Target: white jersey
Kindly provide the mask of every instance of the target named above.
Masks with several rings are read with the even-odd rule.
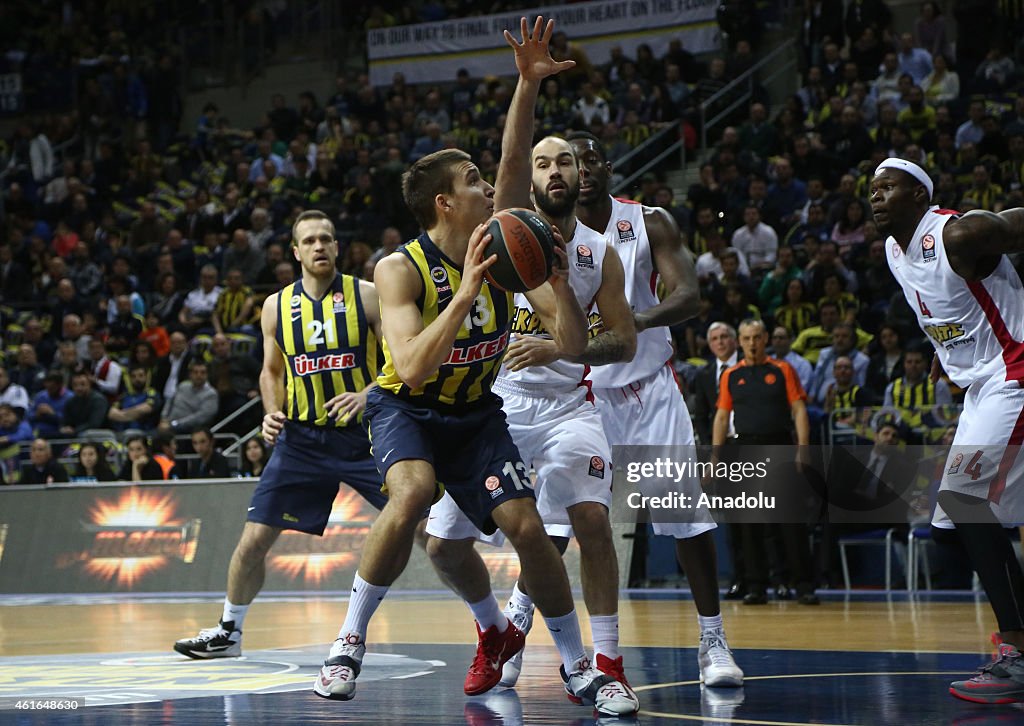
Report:
[[[638,203],[612,199],[612,211],[607,228],[603,232],[607,244],[615,249],[622,261],[625,274],[625,294],[633,312],[641,312],[657,305],[659,300],[656,294],[657,276],[654,267],[643,215],[644,206]],[[655,327],[638,333],[636,353],[632,361],[594,367],[591,376],[595,388],[618,388],[649,377],[668,362],[672,355],[671,337],[667,327]]]
[[[970,282],[959,276],[951,267],[944,247],[943,229],[956,213],[933,207],[921,219],[905,254],[891,235],[886,242],[886,253],[890,268],[916,315],[921,328],[930,338],[944,370],[958,386],[965,387],[976,381],[994,377],[1004,380],[1024,380],[1024,292],[1020,278],[1007,257],[1002,255],[993,273],[981,281]]]
[[[583,311],[589,314],[603,277],[603,263],[607,248],[605,237],[578,222],[572,238],[566,244],[569,267],[569,283]],[[551,386],[553,390],[567,390],[584,384],[590,366],[563,360],[558,360],[546,366],[532,366],[513,372],[502,366],[497,378],[518,384]],[[513,338],[524,335],[540,335],[551,337],[524,293],[514,294],[515,311],[512,317],[511,330]]]

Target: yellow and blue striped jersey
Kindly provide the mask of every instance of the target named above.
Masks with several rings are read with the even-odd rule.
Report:
[[[488,397],[509,340],[509,329],[513,305],[512,294],[489,286],[485,281],[457,336],[448,358],[434,374],[420,387],[411,390],[397,375],[390,350],[384,341],[384,367],[378,379],[379,386],[405,399],[423,406],[468,407]],[[423,289],[417,300],[425,328],[437,318],[451,301],[461,282],[461,267],[441,252],[425,233],[397,249],[413,263],[423,282]]]
[[[286,360],[286,392],[285,413],[290,420],[326,427],[344,426],[354,422],[355,418],[344,421],[327,418],[326,403],[335,396],[347,392],[359,392],[373,381],[379,370],[377,338],[368,322],[359,289],[359,281],[348,275],[336,274],[333,284],[321,299],[314,299],[303,289],[301,279],[283,288],[278,297],[276,341]]]

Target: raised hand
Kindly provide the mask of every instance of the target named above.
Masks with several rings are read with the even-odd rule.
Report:
[[[554,20],[548,20],[545,27],[543,16],[537,16],[532,33],[528,31],[527,18],[521,18],[521,34],[522,42],[517,41],[514,35],[505,29],[504,37],[515,52],[516,65],[520,75],[524,80],[539,81],[549,76],[574,67],[575,60],[555,61],[551,56],[549,50],[549,42],[553,32]]]

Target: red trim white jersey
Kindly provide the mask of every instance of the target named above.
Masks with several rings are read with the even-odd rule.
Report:
[[[603,276],[603,263],[607,248],[605,238],[600,234],[578,222],[572,238],[566,245],[569,268],[569,282],[583,311],[589,315]],[[550,385],[559,390],[564,390],[584,384],[590,366],[562,360],[558,360],[546,366],[527,367],[516,372],[509,371],[503,364],[498,378],[521,384],[541,384]],[[551,338],[525,294],[514,294],[514,312],[512,317],[511,330],[513,338],[525,335],[541,335]],[[597,318],[596,313],[589,317]]]
[[[1003,380],[1024,380],[1024,295],[1020,278],[1006,255],[1002,256],[994,271],[982,281],[969,282],[952,270],[944,247],[943,230],[947,223],[957,218],[954,212],[933,207],[922,217],[905,254],[891,235],[886,242],[886,255],[893,274],[900,285],[923,330],[930,338],[944,370],[958,386],[965,387],[977,381],[993,377]]]
[[[625,274],[625,295],[633,312],[642,312],[660,303],[656,293],[657,279],[644,219],[644,205],[612,198],[612,211],[607,228],[603,233],[608,245],[614,248],[622,261]],[[632,361],[594,367],[590,375],[596,388],[619,388],[649,377],[668,362],[673,354],[669,329],[663,326],[644,330],[638,334],[636,353]]]

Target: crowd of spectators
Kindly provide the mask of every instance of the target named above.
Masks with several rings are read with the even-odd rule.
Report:
[[[257,394],[261,349],[258,321],[264,295],[293,280],[298,268],[289,247],[291,223],[301,210],[315,206],[332,214],[343,246],[340,268],[371,280],[375,263],[417,231],[400,195],[400,176],[409,163],[439,148],[457,146],[471,152],[488,180],[494,182],[513,79],[471,77],[461,70],[450,83],[415,87],[397,73],[386,88],[374,88],[365,73],[342,72],[328,93],[274,94],[264,115],[239,125],[221,115],[215,102],[207,102],[193,128],[165,127],[168,118],[131,110],[165,89],[153,71],[114,50],[122,31],[110,30],[77,66],[78,102],[72,113],[35,117],[22,123],[6,147],[0,273],[3,290],[3,370],[10,383],[0,386],[0,402],[10,402],[20,431],[26,425],[32,436],[62,443],[96,430],[185,435],[224,418]],[[730,73],[724,58],[712,59],[709,71],[675,40],[661,59],[643,45],[633,58],[617,48],[600,64],[562,34],[555,34],[552,53],[578,61],[574,73],[548,81],[536,111],[541,134],[586,128],[604,139],[614,160],[647,140],[653,128],[689,124],[695,104],[723,86]],[[172,79],[177,71],[173,55],[164,53],[156,63]],[[736,59],[750,55],[749,44],[738,42]],[[372,11],[366,22],[392,22]]]
[[[292,280],[297,269],[289,247],[290,223],[303,208],[323,208],[337,221],[342,270],[371,280],[376,262],[417,230],[400,196],[399,177],[412,160],[453,145],[471,152],[486,179],[494,181],[513,80],[459,73],[447,84],[412,85],[398,72],[387,87],[373,87],[364,73],[343,71],[332,88],[274,95],[260,119],[228,119],[211,100],[196,120],[180,119],[181,62],[171,51],[129,56],[125,28],[143,16],[117,17],[87,33],[75,13],[68,22],[50,14],[46,20],[83,35],[72,43],[76,105],[72,112],[28,118],[6,142],[0,254],[3,335],[0,402],[0,443],[70,439],[92,429],[187,435],[221,419],[258,394],[260,305],[265,294]],[[914,318],[886,267],[884,248],[865,201],[871,170],[887,155],[900,155],[924,165],[936,180],[936,203],[963,211],[1019,205],[1024,177],[1024,99],[1016,99],[1019,76],[1014,54],[995,49],[972,60],[970,47],[950,57],[949,24],[930,2],[912,26],[895,28],[884,3],[863,0],[835,18],[835,2],[810,2],[803,37],[805,62],[799,90],[776,110],[761,91],[721,134],[685,195],[647,173],[635,193],[636,200],[669,210],[687,237],[702,285],[701,314],[674,330],[681,370],[712,357],[705,338],[710,324],[759,317],[783,332],[811,368],[804,382],[814,404],[826,413],[846,394],[846,362],[852,363],[856,400],[899,405],[907,390],[924,384],[926,402],[956,401],[961,392],[946,385],[933,390],[905,370],[906,351],[922,349]],[[659,58],[646,46],[593,59],[562,33],[553,38],[552,55],[578,61],[575,70],[547,81],[536,108],[538,134],[587,130],[604,140],[613,163],[665,125],[692,141],[698,119],[693,110],[756,62],[756,39],[735,31],[723,53],[697,59],[675,39]],[[371,6],[357,22],[367,28],[466,13],[456,2]],[[54,53],[52,40],[32,34],[21,67]]]
[[[20,466],[17,483],[47,485],[71,482],[150,481],[178,479],[229,478],[258,478],[269,458],[269,451],[261,438],[255,436],[246,442],[236,462],[231,461],[215,447],[214,436],[208,428],[199,428],[191,435],[190,442],[194,454],[185,459],[177,459],[177,442],[171,434],[159,433],[150,438],[138,432],[129,434],[122,444],[87,441],[72,445],[68,452],[73,463],[66,465],[56,459],[50,441],[40,437],[29,441],[27,461]],[[0,405],[0,419],[8,415],[9,407]],[[0,469],[0,480],[6,480],[5,472]],[[119,467],[112,466],[118,459],[123,461]],[[116,446],[117,456],[111,456]]]
[[[836,423],[828,415],[840,409],[879,405],[893,408],[904,438],[914,439],[931,409],[961,402],[964,393],[947,380],[928,381],[932,350],[886,263],[884,241],[872,220],[867,198],[873,169],[886,157],[899,156],[923,166],[936,182],[935,204],[962,212],[1024,206],[1024,104],[1018,61],[1003,50],[1000,37],[982,57],[949,56],[951,27],[933,2],[922,3],[919,18],[907,27],[894,27],[888,7],[878,0],[850,3],[845,17],[840,3],[811,2],[803,39],[806,66],[799,89],[771,120],[767,106],[755,100],[745,121],[725,129],[683,203],[666,205],[687,231],[702,287],[702,308],[699,316],[674,330],[679,360],[677,367],[689,377],[714,354],[708,345],[708,328],[719,320],[734,327],[747,317],[763,319],[773,334],[776,356],[800,359],[813,422]],[[653,185],[642,201],[657,204]]]

